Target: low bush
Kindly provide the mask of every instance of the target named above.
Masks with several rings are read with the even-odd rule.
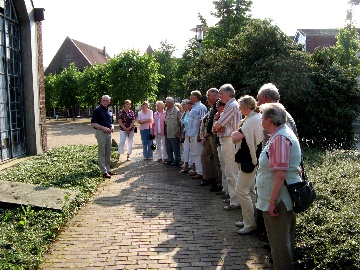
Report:
[[[360,269],[360,216],[359,212],[360,200],[360,157],[356,152],[340,150],[332,151],[319,151],[311,149],[305,149],[303,154],[304,158],[305,168],[307,169],[309,180],[313,183],[317,193],[317,199],[312,207],[306,212],[297,216],[297,226],[296,230],[297,244],[296,248],[297,266],[298,269]]]
[[[9,169],[0,172],[0,180],[9,180],[38,185],[46,187],[56,187],[70,189],[78,191],[78,195],[74,202],[64,206],[61,212],[48,209],[39,209],[23,206],[12,206],[10,209],[8,205],[0,205],[0,269],[38,269],[42,263],[44,255],[56,238],[60,230],[68,219],[76,213],[77,209],[89,199],[96,189],[98,185],[102,180],[97,164],[97,146],[90,146],[78,145],[76,146],[66,146],[48,151],[46,154],[28,159]]]

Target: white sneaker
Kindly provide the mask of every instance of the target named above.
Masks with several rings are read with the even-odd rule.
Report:
[[[244,225],[243,221],[239,221],[234,224],[238,227],[244,227]]]
[[[244,227],[238,231],[238,234],[243,235],[249,234],[250,233],[256,230],[256,227]]]

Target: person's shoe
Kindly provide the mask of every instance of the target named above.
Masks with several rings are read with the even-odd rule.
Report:
[[[127,157],[127,161],[130,161],[132,159],[129,157]]]
[[[222,190],[222,187],[218,186],[214,186],[210,188],[210,192],[218,192]]]
[[[162,162],[162,159],[158,159],[157,162]]]
[[[192,179],[203,179],[202,175],[198,174],[197,174],[193,176],[192,175]]]
[[[225,195],[226,193],[226,192],[221,190],[221,191],[214,193],[217,195]]]
[[[163,162],[167,165],[169,165],[174,162],[171,161],[167,161]]]
[[[110,176],[113,175],[117,175],[117,173],[115,172],[110,171],[108,172],[107,172]]]
[[[185,173],[185,174],[189,172],[188,170],[182,169],[178,172],[181,173]]]
[[[243,221],[239,221],[234,224],[238,227],[244,227],[244,225]]]
[[[205,180],[203,180],[197,185],[200,186],[205,186],[209,185],[209,181],[204,179]]]
[[[191,176],[193,176],[197,175],[197,173],[193,171],[191,172],[190,170],[188,174]]]
[[[223,202],[227,204],[230,204],[230,199],[224,199]]]
[[[107,173],[104,173],[103,176],[103,178],[111,178],[111,175]]]
[[[225,194],[220,197],[223,199],[229,199],[230,198],[229,194]]]
[[[241,207],[240,205],[228,205],[223,208],[223,209],[227,211],[238,209],[242,208]]]
[[[251,233],[256,230],[256,227],[243,227],[242,229],[238,230],[237,234],[238,233],[240,235],[246,235]]]
[[[179,162],[172,162],[171,164],[172,166],[176,166],[179,165]]]

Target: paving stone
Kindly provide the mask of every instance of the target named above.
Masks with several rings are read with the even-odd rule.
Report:
[[[59,236],[58,240],[52,247],[52,252],[46,255],[46,260],[42,267],[43,270],[52,269],[180,269],[188,270],[265,269],[272,269],[269,259],[270,255],[268,250],[263,249],[263,243],[257,235],[238,236],[235,224],[241,217],[241,211],[223,212],[223,203],[219,196],[209,192],[209,187],[198,187],[196,182],[187,175],[178,173],[179,168],[152,161],[141,161],[141,155],[139,147],[135,147],[131,162],[120,163],[115,169],[119,174],[104,182],[100,185],[92,200],[79,210],[76,216],[71,219]]]

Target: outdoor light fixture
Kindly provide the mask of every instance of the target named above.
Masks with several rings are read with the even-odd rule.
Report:
[[[202,47],[203,35],[206,30],[208,30],[208,28],[206,28],[201,25],[197,25],[196,28],[192,28],[191,31],[196,32],[196,36],[195,37],[196,39],[199,43],[199,54],[201,57],[202,53]]]

